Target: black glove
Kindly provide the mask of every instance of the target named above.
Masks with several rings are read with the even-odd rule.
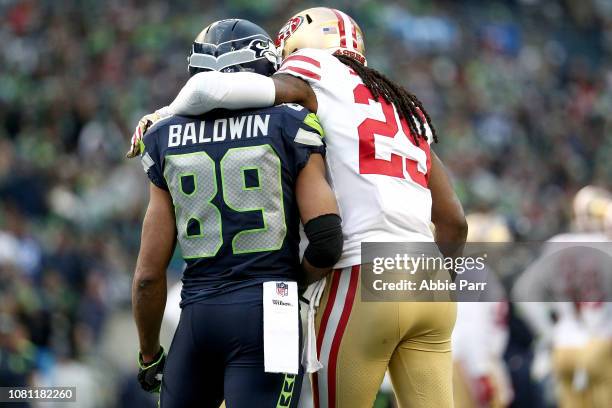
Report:
[[[163,347],[160,347],[160,351],[157,353],[152,362],[145,365],[142,359],[142,355],[140,352],[138,359],[139,367],[138,380],[143,390],[152,393],[159,393],[161,385],[162,378],[166,357]]]

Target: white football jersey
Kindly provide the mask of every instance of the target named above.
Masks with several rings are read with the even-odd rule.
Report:
[[[418,146],[413,141],[406,122],[400,122],[395,107],[385,102],[376,102],[357,74],[327,51],[315,49],[301,49],[285,59],[278,73],[294,75],[308,82],[316,95],[318,104],[317,114],[325,132],[327,147],[327,161],[330,183],[335,191],[343,221],[344,241],[343,255],[336,267],[345,267],[360,263],[360,242],[433,242],[433,234],[430,228],[432,199],[428,184],[429,171],[431,164],[430,152],[431,130],[427,128],[428,142],[421,139]]]

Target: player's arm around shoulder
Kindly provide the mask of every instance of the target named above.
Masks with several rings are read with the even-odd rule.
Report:
[[[190,78],[170,105],[162,108],[149,115],[145,115],[139,122],[132,137],[130,149],[127,154],[129,158],[134,157],[142,151],[140,142],[149,129],[154,123],[171,115],[199,115],[218,108],[229,109],[261,108],[284,103],[297,103],[316,113],[318,108],[317,98],[311,86],[321,79],[321,64],[316,60],[324,57],[316,50],[301,50],[294,55],[289,56],[276,74],[271,77],[249,72],[240,72],[226,73],[214,71],[201,72]],[[298,65],[306,63],[306,69]]]
[[[301,105],[313,112],[318,112],[318,103],[316,94],[313,88],[321,86],[321,80],[323,76],[323,68],[329,63],[329,59],[335,60],[335,58],[326,52],[321,50],[311,49],[302,49],[293,53],[283,60],[280,68],[272,77],[275,87],[275,103],[296,103]]]
[[[288,103],[296,103],[303,106],[312,112],[316,112],[318,108],[317,99],[315,94],[310,85],[302,79],[288,74],[276,74],[272,76],[275,87],[275,104]]]

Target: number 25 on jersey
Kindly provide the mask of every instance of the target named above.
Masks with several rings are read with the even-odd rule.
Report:
[[[379,102],[385,121],[369,118],[365,119],[357,128],[359,137],[359,160],[360,174],[376,174],[411,180],[424,188],[428,189],[428,180],[431,163],[429,144],[425,141],[416,146],[410,136],[410,130],[404,118],[398,123],[393,106],[380,97]],[[371,93],[364,84],[359,84],[354,90],[355,103],[369,105],[371,101],[375,101]]]

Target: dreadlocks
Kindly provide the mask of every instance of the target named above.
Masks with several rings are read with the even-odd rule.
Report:
[[[354,70],[359,76],[371,93],[376,101],[381,97],[395,106],[401,119],[405,119],[408,124],[412,138],[418,147],[420,138],[427,141],[426,127],[426,123],[431,130],[434,142],[438,141],[437,135],[434,127],[428,114],[417,97],[398,85],[376,70],[365,66],[353,58],[343,55],[335,55],[340,61]]]

